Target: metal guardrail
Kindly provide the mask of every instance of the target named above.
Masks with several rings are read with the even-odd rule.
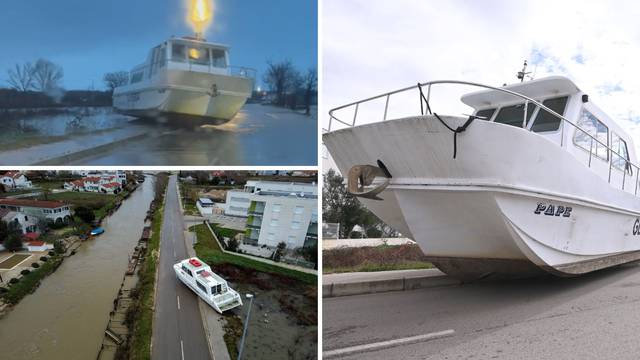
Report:
[[[429,104],[433,85],[441,85],[441,84],[470,86],[493,90],[511,95],[524,100],[523,122],[522,128],[526,129],[528,124],[527,120],[528,116],[527,108],[530,103],[535,106],[531,113],[533,114],[541,109],[561,120],[560,129],[561,129],[560,148],[564,147],[564,134],[565,122],[590,138],[590,146],[588,163],[588,167],[591,168],[591,161],[594,151],[594,142],[603,146],[609,152],[616,155],[626,163],[623,170],[622,191],[625,187],[627,170],[631,170],[631,176],[633,176],[633,170],[635,167],[636,176],[634,194],[638,195],[638,190],[640,167],[626,158],[606,144],[601,141],[587,131],[568,119],[534,99],[522,94],[506,89],[473,82],[453,80],[437,80],[423,83],[374,96],[350,103],[334,108],[329,111],[330,118],[328,128],[322,130],[328,132],[332,132],[332,123],[335,121],[348,127],[352,127],[356,126],[359,106],[372,101],[385,98],[385,106],[382,121],[386,121],[389,107],[389,101],[392,95],[407,92],[411,90],[416,90],[423,91],[420,89],[426,87],[427,91],[426,100]],[[353,120],[349,123],[338,118],[334,114],[336,111],[345,109],[355,106]],[[611,173],[613,160],[613,156],[608,156],[609,170],[608,183],[611,183]],[[422,97],[420,100],[422,106]]]

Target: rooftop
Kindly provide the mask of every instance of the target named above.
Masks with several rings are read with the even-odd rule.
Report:
[[[9,199],[5,198],[0,200],[0,205],[29,207],[44,208],[54,209],[61,207],[66,206],[65,202],[55,201],[38,200],[16,199]]]

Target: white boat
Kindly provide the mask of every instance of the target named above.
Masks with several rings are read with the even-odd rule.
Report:
[[[433,81],[366,99],[331,110],[329,128],[323,136],[324,143],[341,173],[347,175],[349,191],[382,220],[418,243],[434,264],[444,272],[461,279],[475,279],[490,276],[521,276],[546,271],[563,276],[576,275],[640,259],[640,202],[638,196],[638,167],[632,138],[568,78],[555,76],[499,87],[462,81]],[[482,90],[464,94],[460,100],[474,110],[471,116],[449,116],[438,114],[438,104],[430,103],[434,92],[446,85],[477,87]],[[386,120],[392,99],[408,92],[415,97],[415,110],[418,115]],[[375,118],[360,119],[365,107],[373,103],[380,106]]]
[[[226,280],[214,273],[208,265],[201,260],[195,257],[181,261],[173,266],[177,277],[179,279],[192,290],[201,298],[218,312],[221,313],[242,305],[241,296],[234,290],[229,287]]]
[[[130,116],[156,118],[180,121],[201,120],[218,124],[228,121],[234,117],[252,94],[255,78],[255,70],[242,67],[233,67],[229,65],[229,46],[207,42],[198,38],[183,37],[185,38],[172,38],[151,49],[145,62],[133,68],[126,85],[115,88],[113,95],[113,105],[116,111]]]

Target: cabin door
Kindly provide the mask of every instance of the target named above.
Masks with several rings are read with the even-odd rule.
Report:
[[[164,45],[153,48],[152,55],[151,69],[149,73],[150,78],[156,74],[159,70],[161,68],[165,65],[165,59],[166,53]]]

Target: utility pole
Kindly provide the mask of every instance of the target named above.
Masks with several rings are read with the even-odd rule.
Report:
[[[240,347],[238,355],[237,360],[241,360],[244,344],[245,339],[248,327],[248,323],[250,316],[252,305],[252,303],[254,296],[253,294],[246,294],[246,297],[250,299],[249,309],[245,320],[242,338],[241,339]]]

